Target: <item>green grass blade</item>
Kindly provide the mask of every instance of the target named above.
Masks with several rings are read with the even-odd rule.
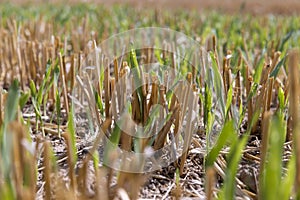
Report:
[[[214,88],[216,93],[217,98],[216,102],[219,102],[220,104],[220,110],[223,117],[225,117],[225,107],[224,96],[223,83],[222,79],[217,63],[217,61],[213,52],[210,52],[210,57],[212,61],[213,77]]]
[[[238,168],[239,163],[243,152],[243,150],[247,142],[249,134],[245,134],[240,140],[235,140],[230,147],[230,151],[226,159],[227,161],[226,176],[224,181],[224,185],[220,193],[220,199],[234,199],[235,197],[236,183],[236,176]],[[234,132],[234,130],[231,131]]]
[[[17,111],[18,102],[19,98],[19,92],[20,94],[19,88],[19,84],[17,80],[14,80],[9,90],[7,99],[5,107],[4,119],[4,123],[7,124],[15,119]]]
[[[9,123],[13,121],[16,117],[19,99],[19,85],[17,80],[14,80],[10,88],[9,88],[7,100],[5,105],[3,126],[1,126],[0,135],[0,151],[1,159],[0,168],[4,176],[5,180],[9,185],[11,181],[10,175],[11,167],[13,163],[12,162],[11,154],[13,142],[12,139],[12,135],[10,131],[9,131],[7,127]]]
[[[28,102],[30,95],[30,93],[29,92],[23,93],[25,92],[22,92],[19,100],[20,109],[23,109],[27,102]]]
[[[284,108],[285,104],[285,98],[283,89],[280,87],[279,87],[278,91],[278,95],[279,107],[281,111],[282,112]]]
[[[283,178],[281,182],[281,186],[279,190],[279,194],[278,199],[290,199],[290,197],[293,191],[293,188],[295,180],[296,172],[295,165],[295,153],[293,153],[293,155],[290,160],[287,167],[287,172],[285,176]]]
[[[278,49],[282,52],[284,48],[284,46],[286,43],[291,37],[294,33],[293,29],[292,31],[288,32],[282,39],[280,43],[280,45]]]
[[[118,124],[120,123],[125,123],[122,120],[118,123],[116,123],[116,125],[113,130],[111,134],[111,135],[107,141],[107,144],[105,144],[104,155],[103,163],[108,166],[109,166],[109,163],[111,163],[113,158],[112,157],[112,156],[118,147],[118,146],[120,139],[121,134],[121,130]]]
[[[232,97],[233,89],[233,85],[231,85],[228,91],[226,103],[225,114],[226,118],[228,114],[228,112],[232,103]]]
[[[211,149],[206,158],[205,165],[206,168],[212,166],[213,166],[214,163],[221,150],[228,141],[233,139],[237,137],[235,132],[234,130],[234,126],[233,121],[228,121],[224,126],[213,148]]]
[[[95,101],[97,106],[100,111],[101,115],[105,114],[104,113],[103,103],[102,100],[101,100],[99,95],[97,91],[95,89],[94,91],[95,97]]]
[[[272,77],[276,78],[280,70],[285,63],[286,61],[287,56],[284,56],[283,59],[280,60],[277,64],[273,70],[270,74],[270,77]]]
[[[130,52],[130,56],[131,70],[132,68],[131,72],[133,75],[134,83],[137,91],[137,95],[139,100],[139,105],[141,113],[141,121],[145,121],[143,119],[144,116],[143,111],[143,98],[142,87],[142,73],[139,67],[138,62],[136,55],[135,49],[132,48]]]
[[[33,80],[30,80],[30,84],[29,85],[31,93],[32,98],[35,98],[36,96],[37,91],[36,88],[35,84]]]
[[[73,156],[74,163],[76,163],[77,158],[76,151],[77,153],[76,144],[76,134],[74,120],[74,109],[72,104],[70,111],[70,113],[68,115],[68,120],[67,125],[70,136],[71,142],[71,146],[73,154],[72,156]]]

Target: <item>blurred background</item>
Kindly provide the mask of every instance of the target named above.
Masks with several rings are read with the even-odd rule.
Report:
[[[140,8],[154,7],[160,9],[160,8],[169,9],[182,9],[182,8],[194,10],[216,10],[224,12],[234,13],[239,12],[246,12],[254,14],[282,14],[287,15],[293,14],[297,15],[300,14],[300,0],[270,0],[266,1],[258,0],[209,0],[184,0],[186,1],[178,0],[28,0],[13,0],[9,2],[21,4],[30,2],[35,3],[69,3],[88,2],[99,3],[107,5],[120,4],[128,4],[135,7]],[[7,0],[0,0],[0,2],[8,2]]]

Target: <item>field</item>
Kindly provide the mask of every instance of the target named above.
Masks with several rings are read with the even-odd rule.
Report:
[[[159,4],[130,0],[122,4],[117,1],[85,2],[71,1],[66,4],[59,1],[14,4],[6,2],[0,2],[0,195],[0,199],[271,199],[300,199],[300,114],[299,90],[300,64],[300,6],[297,1],[289,0],[284,3],[275,1],[262,4],[258,1],[201,1],[197,4],[193,1],[163,1]]]

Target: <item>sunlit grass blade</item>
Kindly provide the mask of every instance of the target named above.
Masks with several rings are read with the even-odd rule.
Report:
[[[284,56],[277,64],[271,73],[270,72],[270,77],[274,77],[276,78],[278,74],[280,71],[280,70],[286,62],[286,60],[287,56]]]
[[[236,133],[234,130],[233,121],[228,121],[224,126],[218,138],[213,147],[209,152],[205,160],[205,164],[206,168],[213,165],[219,153],[224,146],[226,144],[232,139],[237,137]]]
[[[293,197],[293,187],[295,179],[296,172],[295,165],[295,154],[293,151],[293,154],[289,161],[288,165],[287,166],[287,171],[285,175],[283,175],[283,177],[281,181],[281,186],[279,189],[279,193],[278,198],[281,199],[289,199],[292,195]]]
[[[230,151],[226,158],[227,163],[226,176],[224,182],[224,186],[219,195],[219,199],[234,199],[236,195],[236,176],[240,160],[249,135],[247,134],[246,134],[240,139],[233,140],[231,145],[230,146]],[[234,129],[230,131],[234,132]]]
[[[216,58],[213,52],[210,52],[210,59],[212,60],[213,78],[213,82],[216,95],[217,98],[216,103],[217,101],[220,107],[220,111],[223,117],[225,117],[225,103],[224,99],[225,97],[224,93],[222,77],[220,73]]]
[[[227,118],[230,107],[232,103],[233,90],[233,86],[231,85],[228,91],[227,97],[225,110],[225,114],[226,118]]]
[[[76,145],[76,135],[74,119],[74,108],[75,107],[71,106],[70,112],[68,116],[68,121],[67,123],[68,129],[70,136],[71,143],[72,155],[74,161],[76,164],[77,159],[77,155],[76,154],[77,150]]]
[[[1,161],[0,168],[3,173],[4,178],[5,182],[6,180],[9,186],[11,181],[10,175],[10,171],[13,164],[12,161],[11,157],[11,153],[13,145],[12,136],[9,131],[8,128],[9,123],[13,121],[16,118],[19,99],[19,89],[18,82],[15,80],[11,86],[9,90],[4,112],[4,120],[0,130],[0,144],[1,152],[0,150],[1,156]]]

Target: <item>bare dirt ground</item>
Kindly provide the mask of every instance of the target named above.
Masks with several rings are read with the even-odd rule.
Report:
[[[288,15],[293,14],[300,15],[300,0],[268,0],[264,1],[260,0],[222,0],[224,1],[216,0],[24,0],[26,1],[18,0],[13,0],[9,2],[21,4],[26,2],[41,3],[76,3],[80,2],[91,3],[98,3],[103,4],[109,6],[115,4],[128,4],[135,7],[147,9],[147,8],[168,9],[183,9],[203,11],[204,10],[216,10],[228,13],[235,13],[239,12],[243,13],[245,12],[257,15],[266,14],[281,14]],[[0,2],[7,2],[7,0],[0,0]]]

